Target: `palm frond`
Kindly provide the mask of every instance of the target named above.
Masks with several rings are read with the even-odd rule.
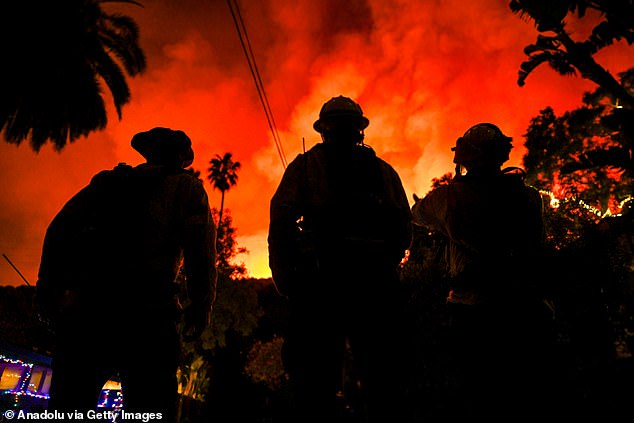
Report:
[[[0,131],[7,142],[18,144],[28,139],[32,149],[38,151],[47,141],[60,151],[67,143],[106,127],[107,119],[102,89],[103,82],[112,93],[119,118],[122,106],[130,100],[130,91],[126,81],[126,75],[134,76],[144,70],[146,65],[144,54],[139,44],[139,30],[135,22],[129,17],[106,13],[100,6],[105,3],[126,3],[143,6],[135,0],[78,0],[57,2],[48,1],[30,2],[12,1],[3,6],[0,43],[4,59],[0,81]]]
[[[547,63],[560,74],[565,75],[571,75],[576,73],[575,69],[568,61],[563,51],[557,50],[549,50],[545,51],[538,49],[534,49],[535,54],[531,54],[529,58],[520,65],[520,69],[518,72],[518,85],[523,86],[528,75],[536,68],[543,63]]]
[[[532,19],[536,27],[539,32],[554,31],[561,27],[563,21],[569,10],[574,7],[575,0],[560,0],[556,1],[548,0],[513,0],[509,3],[509,7],[513,13],[525,20]]]
[[[628,36],[623,31],[623,29],[617,27],[606,21],[603,21],[593,28],[593,30],[590,36],[586,42],[586,44],[592,53],[593,54],[603,48],[612,45],[615,41],[619,41],[623,38]],[[634,31],[633,33],[629,36],[634,36]],[[631,44],[631,40],[627,42]]]
[[[131,94],[123,72],[119,66],[101,46],[97,45],[93,50],[92,64],[96,72],[105,82],[112,94],[115,106],[119,119],[122,117],[122,107],[129,102]]]
[[[134,76],[143,72],[146,67],[146,60],[145,55],[139,44],[139,30],[138,26],[134,20],[127,16],[119,15],[108,15],[107,22],[100,23],[100,32],[99,37],[101,42],[120,60],[126,71],[130,76]]]

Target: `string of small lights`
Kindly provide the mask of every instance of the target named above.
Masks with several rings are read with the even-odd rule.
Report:
[[[549,203],[552,208],[558,208],[562,202],[576,202],[582,208],[602,219],[608,217],[615,217],[622,216],[622,212],[613,212],[609,209],[602,211],[598,208],[587,203],[583,200],[575,197],[569,197],[562,199],[558,199],[552,191],[546,190],[540,190],[540,193],[549,197],[550,199]],[[621,211],[626,204],[634,199],[631,195],[619,202],[618,209]]]
[[[0,360],[11,364],[23,366],[25,372],[15,376],[20,378],[19,387],[12,389],[7,389],[0,392],[4,394],[14,395],[14,407],[18,407],[20,402],[20,397],[27,396],[42,399],[47,399],[50,397],[46,394],[38,394],[38,393],[29,391],[29,382],[30,382],[34,364],[17,359],[8,357],[0,353]]]
[[[105,408],[109,409],[113,408],[115,409],[119,409],[123,407],[123,395],[121,391],[117,390],[107,389],[103,390],[98,403],[98,408]]]
[[[31,382],[31,378],[35,364],[0,354],[0,361],[14,365],[19,365],[23,369],[13,376],[19,379],[19,383],[13,388],[0,390],[0,395],[9,395],[13,396],[13,408],[19,408],[22,397],[28,397],[45,400],[49,400],[50,396],[46,393],[37,393],[37,387]],[[118,409],[123,408],[123,395],[121,390],[113,389],[103,389],[97,405],[99,408]]]

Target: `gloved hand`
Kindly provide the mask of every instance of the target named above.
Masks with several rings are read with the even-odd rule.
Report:
[[[211,323],[211,307],[204,304],[190,304],[184,311],[184,326],[182,335],[185,342],[191,342],[197,340]]]

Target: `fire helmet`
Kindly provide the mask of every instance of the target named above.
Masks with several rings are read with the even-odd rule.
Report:
[[[501,165],[509,159],[509,154],[512,148],[512,138],[505,135],[502,132],[497,126],[491,123],[480,123],[473,126],[466,131],[463,136],[458,138],[456,142],[456,146],[451,149],[455,153],[453,163],[460,165],[467,165],[475,163],[488,163]]]
[[[319,115],[319,119],[313,123],[313,128],[319,133],[324,133],[333,128],[343,126],[354,127],[360,131],[366,128],[369,124],[369,120],[365,117],[359,104],[347,97],[341,95],[332,98],[322,105]]]

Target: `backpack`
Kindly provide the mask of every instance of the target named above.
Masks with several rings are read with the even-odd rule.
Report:
[[[460,178],[449,184],[447,204],[448,209],[447,224],[450,237],[447,247],[447,254],[453,256],[454,262],[459,262],[458,271],[453,276],[452,283],[453,289],[475,292],[482,296],[493,297],[523,292],[531,285],[535,276],[536,261],[541,252],[543,237],[543,224],[541,212],[541,197],[533,188],[525,185],[523,173],[519,173],[514,169],[504,169],[501,174],[484,180],[464,178]]]
[[[51,318],[70,303],[75,302],[77,295],[91,288],[91,279],[101,271],[95,263],[108,261],[108,257],[114,250],[119,254],[126,254],[130,248],[117,241],[118,235],[130,229],[131,224],[121,226],[122,221],[121,217],[129,213],[132,195],[130,181],[133,168],[126,164],[120,164],[113,169],[101,172],[93,177],[90,183],[69,200],[52,220],[47,229],[44,240],[36,288],[36,300],[40,309]]]

